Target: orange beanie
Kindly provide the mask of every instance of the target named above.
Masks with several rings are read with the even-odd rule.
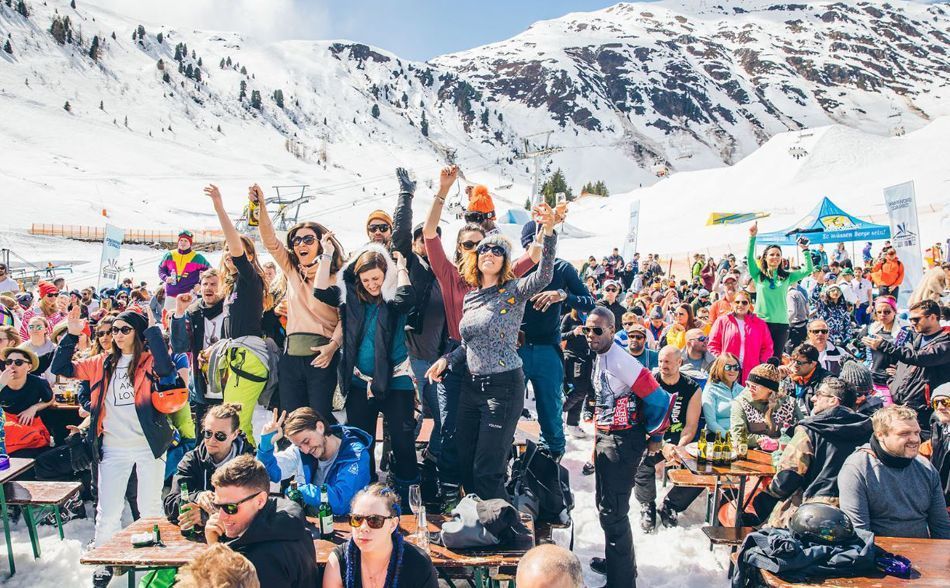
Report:
[[[486,186],[482,185],[475,185],[472,190],[469,199],[468,210],[474,212],[491,213],[495,213],[495,207],[491,196]]]

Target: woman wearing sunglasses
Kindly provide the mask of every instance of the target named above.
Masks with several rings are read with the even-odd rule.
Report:
[[[702,409],[707,429],[714,433],[725,433],[730,430],[731,412],[732,404],[743,390],[743,386],[739,381],[742,369],[737,357],[731,353],[723,352],[710,367],[709,378],[702,392]]]
[[[747,254],[749,262],[749,271],[757,293],[756,312],[767,323],[774,349],[779,353],[784,349],[788,334],[789,326],[787,314],[787,291],[799,281],[811,274],[813,267],[813,260],[808,251],[808,239],[799,239],[799,245],[803,251],[804,265],[796,271],[790,272],[783,267],[783,256],[781,247],[777,245],[768,245],[756,261],[755,245],[758,228],[757,221],[749,229],[750,235]]]
[[[47,320],[40,316],[33,316],[27,323],[29,337],[20,345],[34,353],[39,360],[38,365],[32,373],[47,379],[51,384],[55,382],[55,377],[49,371],[56,345],[51,338],[51,334]]]
[[[30,350],[8,347],[0,351],[0,406],[3,410],[6,422],[0,419],[0,426],[4,426],[6,437],[6,450],[10,455],[22,457],[35,457],[38,449],[43,449],[49,446],[50,434],[37,413],[53,403],[53,395],[49,382],[45,379],[29,372],[38,364],[38,359]]]
[[[812,305],[818,318],[824,320],[829,329],[829,338],[834,345],[842,346],[850,342],[853,338],[852,329],[852,315],[840,284],[830,284],[819,290],[817,286],[813,291],[812,298]]]
[[[753,367],[765,362],[774,355],[773,343],[767,323],[751,311],[751,295],[745,291],[740,291],[735,294],[732,305],[732,312],[718,317],[710,332],[708,346],[709,351],[717,356],[727,352],[737,357],[742,368],[739,383],[744,384]]]
[[[117,316],[112,324],[112,346],[106,353],[82,359],[75,358],[77,338],[86,326],[77,307],[73,307],[68,316],[68,330],[54,356],[52,370],[54,374],[89,382],[91,389],[90,437],[93,443],[93,455],[98,464],[99,496],[97,507],[95,542],[101,546],[120,529],[125,492],[132,468],[136,467],[138,504],[142,517],[157,517],[163,514],[161,495],[165,471],[165,454],[172,442],[173,432],[168,418],[152,406],[153,376],[162,377],[173,375],[175,369],[159,328],[149,325],[149,318],[135,311],[127,311]],[[107,581],[112,572],[102,567],[96,573],[96,579]]]
[[[874,314],[874,321],[869,325],[863,328],[859,335],[862,339],[866,337],[878,337],[891,342],[897,347],[902,347],[907,340],[913,335],[913,330],[908,320],[897,317],[897,301],[892,296],[880,296],[875,299],[873,310]],[[889,356],[877,349],[869,348],[870,354],[870,367],[874,384],[876,391],[890,395],[887,382],[894,376],[896,365]]]
[[[171,491],[164,497],[164,510],[169,521],[179,525],[183,529],[189,529],[195,525],[201,526],[214,511],[212,505],[214,497],[214,489],[210,482],[214,472],[239,455],[254,455],[254,448],[247,440],[240,427],[240,413],[243,406],[233,403],[225,403],[210,407],[205,414],[202,426],[201,442],[193,450],[186,452],[178,464],[177,469],[172,480]],[[191,499],[190,510],[180,514],[180,497],[182,483],[187,484]]]
[[[29,321],[35,316],[43,318],[46,322],[48,332],[56,325],[65,319],[65,308],[61,307],[59,300],[59,290],[51,282],[41,281],[38,285],[38,298],[36,304],[25,311],[21,317],[20,330],[20,335],[23,340],[28,339],[30,335],[28,329]]]
[[[396,588],[400,586],[417,588],[437,588],[439,584],[436,571],[428,555],[415,545],[406,542],[398,531],[401,511],[397,494],[382,484],[373,484],[361,490],[353,499],[349,519],[351,534],[350,539],[335,548],[328,558],[322,588]]]
[[[780,390],[781,373],[775,365],[764,363],[752,369],[746,381],[745,388],[731,406],[730,427],[733,438],[739,438],[744,429],[748,434],[749,448],[758,448],[768,451],[773,451],[778,448],[778,440],[785,431],[804,417],[797,402]]]
[[[264,245],[287,278],[286,305],[286,339],[279,366],[278,390],[281,408],[288,412],[301,407],[310,407],[332,419],[332,398],[337,382],[338,351],[343,341],[338,308],[314,297],[314,281],[318,270],[326,271],[331,283],[335,283],[337,273],[343,266],[343,249],[333,236],[334,252],[323,251],[321,241],[329,231],[321,224],[310,221],[298,223],[288,231],[285,245],[279,241],[264,201],[263,190],[256,184],[249,189],[249,200],[260,208],[259,234]]]
[[[499,234],[483,239],[476,251],[468,253],[462,261],[461,272],[474,290],[465,296],[459,329],[462,337],[462,345],[433,364],[425,376],[431,380],[439,380],[450,364],[455,371],[464,364],[468,371],[462,382],[456,440],[459,447],[462,481],[467,492],[474,492],[484,499],[508,497],[505,487],[507,460],[517,422],[523,409],[525,385],[521,359],[517,352],[518,335],[527,301],[551,282],[557,237],[554,233],[555,213],[549,206],[542,203],[533,210],[535,219],[543,228],[543,253],[538,269],[524,278],[516,278],[511,268],[510,242]]]

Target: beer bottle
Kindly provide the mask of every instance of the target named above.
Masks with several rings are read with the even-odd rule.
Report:
[[[327,539],[333,536],[334,532],[334,525],[332,508],[329,502],[327,484],[321,485],[320,503],[318,517],[320,522],[321,534],[322,538]]]
[[[704,427],[700,432],[697,442],[697,465],[702,466],[706,465],[708,461],[707,448],[707,431]]]
[[[724,441],[724,458],[723,460],[724,464],[728,464],[735,460],[735,453],[733,447],[733,440],[731,435],[731,431],[727,431]]]
[[[746,459],[748,455],[748,430],[744,425],[740,430],[738,438],[737,448],[737,455],[739,459]]]
[[[712,464],[717,466],[722,465],[723,449],[723,444],[721,432],[717,432],[713,447],[713,451],[712,456],[710,460]]]
[[[161,545],[162,543],[159,526],[158,524],[153,524],[153,540],[155,545]]]
[[[248,227],[255,227],[259,225],[260,213],[260,204],[259,200],[249,201],[248,210],[247,221]]]
[[[191,507],[187,505],[191,502],[189,489],[186,482],[182,482],[180,488],[179,517],[179,521],[183,517],[181,516],[191,511]],[[193,525],[191,528],[182,530],[182,535],[188,537],[194,536],[196,531]]]
[[[298,487],[296,479],[291,479],[286,495],[288,499],[298,504],[302,507],[306,507],[305,506],[302,495]]]

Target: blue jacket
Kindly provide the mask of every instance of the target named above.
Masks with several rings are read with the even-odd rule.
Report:
[[[526,343],[556,346],[560,344],[560,323],[562,312],[561,303],[553,304],[544,312],[535,310],[530,300],[526,306],[521,329],[524,333]],[[576,269],[566,261],[556,258],[554,262],[553,276],[551,282],[541,291],[554,290],[564,290],[568,296],[563,303],[569,308],[576,309],[580,312],[590,311],[594,306],[595,300],[587,288],[580,279]],[[537,270],[536,266],[525,274],[526,276]]]
[[[350,513],[350,503],[354,495],[370,483],[370,454],[368,449],[373,438],[367,433],[357,428],[334,424],[329,431],[342,441],[337,457],[327,473],[325,483],[328,488],[328,497],[334,515],[344,515]],[[298,448],[293,445],[275,453],[273,440],[275,432],[261,437],[257,452],[257,458],[265,467],[272,482],[278,483],[285,478],[294,477],[305,503],[315,507],[320,505],[320,485],[312,483],[313,471],[302,458]]]
[[[724,382],[714,382],[710,379],[702,391],[702,412],[708,429],[714,433],[720,432],[724,433],[730,431],[731,421],[731,409],[733,401],[739,396],[744,388],[738,382],[734,383],[731,389]]]

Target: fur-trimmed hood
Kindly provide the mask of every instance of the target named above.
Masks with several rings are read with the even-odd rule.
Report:
[[[354,272],[354,266],[357,259],[364,253],[368,251],[374,251],[383,255],[387,263],[386,273],[381,293],[383,300],[387,302],[394,300],[397,287],[397,268],[390,252],[382,245],[375,243],[368,243],[358,250],[354,252],[352,256],[345,264],[342,271],[337,274],[337,285],[340,289],[340,301],[345,303],[348,288],[355,288],[357,277]]]

